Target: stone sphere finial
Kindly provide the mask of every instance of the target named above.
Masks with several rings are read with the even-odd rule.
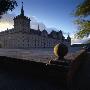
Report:
[[[58,56],[59,61],[61,59],[64,59],[64,57],[68,52],[68,47],[62,43],[58,44],[54,47],[54,53],[57,58]]]

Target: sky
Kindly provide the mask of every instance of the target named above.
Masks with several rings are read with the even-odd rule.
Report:
[[[13,28],[13,18],[21,13],[20,12],[20,11],[22,4],[21,2],[23,1],[24,5],[25,16],[27,16],[31,18],[31,27],[35,29],[37,29],[38,24],[40,25],[40,29],[43,30],[45,28],[49,32],[53,29],[57,31],[61,29],[66,37],[69,32],[71,37],[73,37],[74,33],[77,31],[77,27],[74,23],[75,18],[76,19],[73,15],[73,12],[78,4],[79,4],[84,0],[16,0],[18,4],[18,7],[14,8],[16,9],[11,12],[6,13],[8,14],[3,15],[3,17],[0,21],[0,31],[4,30],[8,28]],[[73,44],[74,43],[77,42],[78,44],[79,40],[73,39],[72,39]],[[82,40],[79,41],[82,42]]]

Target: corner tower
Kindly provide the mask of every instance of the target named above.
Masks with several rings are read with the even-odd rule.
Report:
[[[30,20],[31,22],[30,18],[29,18],[24,15],[23,2],[22,3],[21,11],[20,15],[16,16],[14,19],[14,28],[16,32],[29,32],[30,30]]]

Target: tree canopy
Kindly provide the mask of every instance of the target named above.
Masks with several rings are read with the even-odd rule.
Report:
[[[11,10],[11,12],[14,8],[15,10],[15,8],[17,5],[17,4],[16,0],[0,0],[0,19],[2,15],[6,13],[7,13],[7,11]]]
[[[76,21],[76,23],[78,26],[78,30],[75,35],[77,38],[84,38],[86,36],[87,38],[90,34],[90,0],[85,0],[80,4],[78,5],[74,13],[74,16],[78,17]]]

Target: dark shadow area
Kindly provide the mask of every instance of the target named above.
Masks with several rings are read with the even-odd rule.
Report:
[[[90,88],[89,83],[90,85],[90,53],[89,53],[84,50],[79,51],[81,52],[75,53],[72,57],[75,59],[70,63],[69,67],[65,64],[61,64],[61,62],[56,62],[55,60],[55,63],[49,64],[44,63],[40,62],[31,61],[27,60],[18,59],[2,56],[0,56],[0,90],[89,90]]]
[[[66,88],[66,74],[68,70],[67,69],[67,68],[60,65],[52,65],[38,62],[31,61],[18,59],[6,57],[1,56],[0,59],[0,90],[65,90]]]

